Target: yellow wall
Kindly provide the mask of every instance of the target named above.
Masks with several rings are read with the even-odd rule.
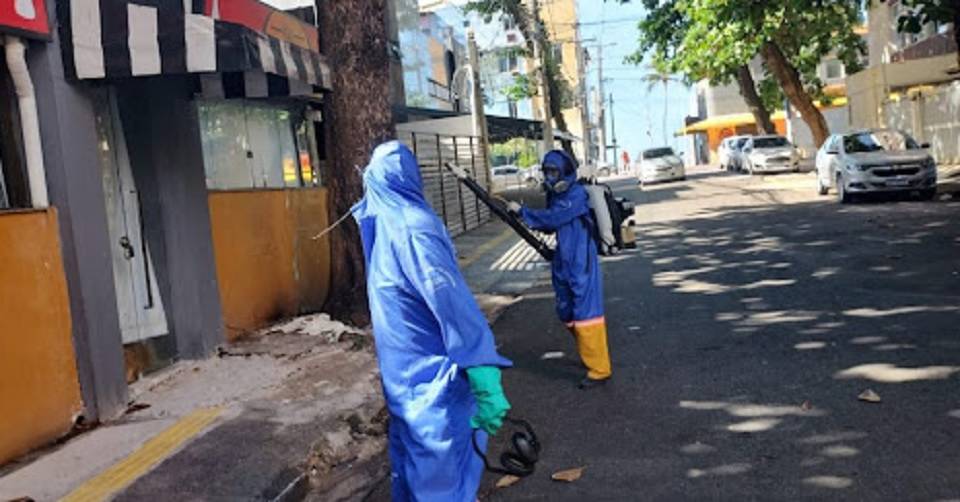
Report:
[[[562,42],[562,72],[573,92],[579,87],[579,76],[578,51],[582,45],[572,42],[578,39],[576,0],[550,0],[540,2],[540,16],[549,39],[556,42]],[[563,114],[570,133],[583,139],[583,126],[579,108],[572,106],[564,110]],[[542,108],[539,98],[535,98],[535,113],[538,117],[539,112]]]
[[[292,189],[210,192],[209,199],[213,239],[223,315],[229,340],[235,339],[244,332],[262,327],[275,320],[317,310],[323,305],[329,289],[330,271],[330,251],[328,238],[317,240],[310,239],[327,226],[327,190],[320,188],[308,189]]]
[[[81,411],[81,400],[72,339],[68,296],[62,261],[56,210],[0,212],[0,464],[59,437],[70,430],[75,415]]]

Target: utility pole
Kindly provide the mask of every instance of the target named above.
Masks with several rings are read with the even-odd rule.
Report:
[[[534,30],[535,34],[532,41],[533,49],[533,56],[539,70],[538,75],[541,98],[543,118],[541,156],[554,149],[553,148],[554,144],[551,109],[549,86],[545,61],[544,47],[541,46],[541,41],[543,37],[542,27],[539,16],[539,4],[538,0],[530,0],[531,21],[534,23]]]
[[[576,25],[576,40],[577,62],[578,68],[579,104],[582,128],[583,161],[589,164],[592,156],[592,137],[590,122],[589,105],[588,107],[589,99],[586,74],[586,64],[589,59],[589,55],[586,48],[582,46],[583,40],[580,39],[579,25]]]
[[[473,129],[474,136],[480,137],[480,146],[483,153],[485,172],[489,173],[491,169],[488,131],[484,109],[484,102],[480,78],[480,63],[474,28],[469,28],[467,32],[468,46],[468,56],[470,68],[471,79],[471,112],[473,124]]]
[[[609,97],[609,102],[611,117],[611,131],[612,137],[613,159],[614,167],[618,172],[620,170],[615,168],[619,164],[618,151],[618,146],[617,142],[615,125],[614,102],[613,93],[611,93]]]
[[[608,161],[607,152],[606,133],[605,100],[603,68],[603,46],[598,44],[597,49],[598,79],[597,114],[598,140],[599,144],[600,160],[605,163]]]

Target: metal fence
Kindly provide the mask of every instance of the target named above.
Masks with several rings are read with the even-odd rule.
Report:
[[[455,236],[480,226],[491,219],[490,211],[470,190],[465,188],[443,165],[448,161],[468,170],[481,186],[490,188],[490,177],[485,156],[478,138],[467,136],[452,136],[432,133],[412,132],[399,132],[399,140],[405,143],[415,154],[419,162],[424,185],[424,192],[428,202],[443,220],[451,236]]]
[[[904,130],[912,134],[919,142],[930,143],[933,156],[940,165],[960,164],[960,80],[950,84],[927,88],[903,97],[898,101],[884,103],[882,121],[885,126]]]

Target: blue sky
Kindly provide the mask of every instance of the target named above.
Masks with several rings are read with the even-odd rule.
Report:
[[[663,145],[664,92],[661,86],[648,92],[646,83],[641,80],[648,70],[623,62],[624,58],[635,51],[637,43],[637,20],[642,17],[644,10],[638,1],[620,5],[616,0],[580,0],[578,5],[582,39],[597,39],[587,45],[616,43],[603,49],[604,68],[605,86],[605,93],[614,95],[614,112],[618,144],[627,148],[632,158],[642,149]],[[683,138],[673,138],[673,132],[680,128],[688,111],[690,90],[677,83],[673,83],[668,87],[667,118],[669,144],[680,150],[684,147]],[[591,87],[597,86],[596,50],[591,48],[591,55],[595,59],[589,69],[588,80]],[[610,129],[608,116],[608,142]]]

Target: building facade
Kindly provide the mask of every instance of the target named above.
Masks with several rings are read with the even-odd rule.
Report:
[[[921,143],[930,143],[933,156],[941,164],[960,164],[960,79],[956,59],[957,46],[954,40],[955,27],[951,24],[928,23],[919,34],[898,33],[897,22],[905,7],[898,1],[872,4],[868,14],[869,30],[869,65],[862,71],[847,77],[846,82],[849,94],[849,112],[852,128],[893,127],[908,131]]]
[[[221,344],[276,319],[318,309],[325,299],[329,281],[329,242],[311,238],[327,225],[326,189],[322,188],[326,158],[323,95],[330,90],[331,74],[319,49],[318,33],[310,9],[284,12],[254,0],[209,0],[190,2],[130,2],[123,0],[34,1],[18,26],[0,26],[6,34],[4,63],[0,66],[0,157],[2,161],[0,223],[0,382],[0,464],[67,432],[81,416],[86,423],[113,418],[127,409],[127,383],[174,360],[208,357]]]

